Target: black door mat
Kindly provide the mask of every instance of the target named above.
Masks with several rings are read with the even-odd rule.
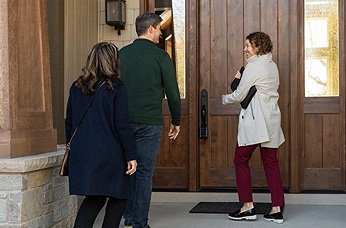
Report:
[[[242,207],[242,203],[236,202],[199,202],[195,207],[190,210],[190,213],[208,213],[223,214],[227,214],[231,212],[235,211],[241,208]],[[271,211],[272,205],[271,203],[254,203],[254,206],[257,214],[263,214],[267,213]]]

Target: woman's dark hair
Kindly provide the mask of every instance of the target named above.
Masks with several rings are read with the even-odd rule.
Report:
[[[106,80],[107,88],[113,90],[112,80],[120,80],[119,60],[118,53],[118,48],[114,44],[106,42],[102,42],[95,45],[89,52],[86,63],[82,70],[84,74],[77,79],[76,86],[81,89],[84,94],[87,94],[95,92],[94,85],[102,78]]]
[[[162,22],[162,18],[159,16],[153,13],[149,12],[147,12],[140,14],[136,19],[135,25],[136,27],[136,32],[138,36],[144,35],[147,32],[148,28],[152,25],[155,29],[156,27],[156,26]]]
[[[245,38],[250,41],[250,44],[254,47],[258,47],[259,49],[257,53],[255,54],[260,55],[264,55],[269,53],[272,52],[273,48],[273,45],[271,40],[269,36],[266,34],[262,32],[254,32],[250,34]]]

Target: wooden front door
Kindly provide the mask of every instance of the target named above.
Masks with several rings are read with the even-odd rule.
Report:
[[[345,6],[344,1],[339,1],[339,95],[332,97],[305,97],[304,90],[304,1],[280,0],[186,0],[186,96],[182,101],[182,133],[175,142],[169,141],[166,135],[169,125],[169,113],[166,102],[163,106],[164,121],[163,128],[163,139],[154,176],[154,188],[199,190],[236,187],[233,161],[236,142],[240,105],[223,106],[221,102],[222,94],[231,93],[230,85],[236,72],[245,64],[243,50],[245,37],[253,31],[262,31],[268,34],[273,42],[273,59],[278,65],[280,77],[279,101],[282,117],[281,125],[287,142],[280,146],[278,154],[283,186],[293,192],[304,190],[345,190],[345,116],[346,112],[345,101],[345,26],[344,18]],[[263,188],[267,186],[258,148],[254,153],[250,163],[252,173],[253,187]],[[198,131],[203,122],[202,113],[203,106],[206,112],[207,138],[203,139],[199,138]],[[201,91],[206,91],[208,95],[202,106]],[[142,0],[150,2],[154,0]]]
[[[264,1],[256,0],[250,1],[228,0],[200,0],[198,5],[199,19],[197,26],[199,30],[198,39],[198,80],[199,110],[201,110],[201,98],[200,93],[204,88],[208,93],[208,108],[207,112],[208,126],[208,137],[204,139],[198,139],[200,188],[232,188],[236,187],[234,166],[233,162],[236,143],[238,124],[238,117],[240,110],[240,104],[223,106],[221,100],[222,94],[231,93],[230,85],[236,73],[245,63],[243,50],[245,37],[253,31],[262,31],[270,35],[274,45],[273,60],[278,64],[280,73],[280,98],[279,103],[282,114],[282,127],[287,141],[280,147],[278,156],[284,187],[289,187],[289,150],[290,146],[289,123],[289,55],[289,29],[288,25],[289,11],[289,1],[268,0]],[[254,187],[267,187],[265,176],[260,157],[259,148],[254,153],[250,163]],[[201,125],[202,117],[200,116],[199,125]],[[277,19],[280,14],[280,20]]]

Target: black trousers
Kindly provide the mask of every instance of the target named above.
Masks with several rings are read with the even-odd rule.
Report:
[[[76,220],[74,226],[76,228],[92,228],[92,227],[97,216],[105,204],[108,197],[108,202],[107,204],[105,216],[103,221],[102,228],[118,228],[126,203],[127,199],[118,199],[114,197],[100,196],[87,196],[83,201],[77,214]]]

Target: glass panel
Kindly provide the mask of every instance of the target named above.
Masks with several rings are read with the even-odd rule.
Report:
[[[112,21],[110,22],[119,21],[119,15],[118,11],[119,3],[117,2],[107,2],[107,21]]]
[[[173,61],[175,65],[176,69],[176,73],[180,94],[182,99],[186,98],[185,97],[185,82],[186,78],[185,65],[185,1],[179,0],[155,0],[155,13],[161,16],[163,20],[161,24],[162,37],[158,46],[163,49],[169,54]]]
[[[332,96],[339,96],[339,42],[338,19],[338,0],[305,0],[305,97]]]
[[[173,48],[173,44],[172,46],[173,37],[171,33],[165,40],[165,48],[166,52],[170,55],[171,59],[173,56],[172,57]]]
[[[178,84],[180,92],[181,97],[185,99],[185,1],[177,0],[172,0],[173,20],[174,29],[175,53],[176,72],[177,76]]]
[[[307,59],[305,62],[305,96],[309,97],[314,96],[317,94],[325,94],[327,93],[326,88],[327,76],[327,59]]]
[[[305,30],[306,48],[328,47],[327,23],[327,19],[306,19],[305,26]]]
[[[126,7],[125,2],[122,2],[122,22],[126,22]]]

